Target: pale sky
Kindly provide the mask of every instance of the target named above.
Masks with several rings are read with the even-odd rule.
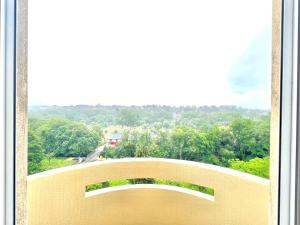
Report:
[[[114,104],[125,105],[144,105],[148,104],[171,105],[235,105],[251,108],[270,109],[271,45],[271,0],[80,0],[29,0],[29,105],[61,105],[94,104],[110,105]]]

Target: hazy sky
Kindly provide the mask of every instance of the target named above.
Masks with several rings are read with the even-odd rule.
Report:
[[[29,105],[41,104],[52,105],[98,104],[143,105],[147,104],[186,105],[237,105],[252,108],[261,108],[268,109],[270,105],[271,29],[271,0],[80,0],[29,0]]]

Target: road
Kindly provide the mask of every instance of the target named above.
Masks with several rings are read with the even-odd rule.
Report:
[[[100,154],[104,149],[104,145],[100,146],[97,148],[92,152],[88,155],[87,156],[83,161],[82,163],[92,162],[100,160],[99,159]]]

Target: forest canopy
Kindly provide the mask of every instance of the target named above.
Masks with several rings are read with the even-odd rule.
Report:
[[[112,158],[145,157],[171,158],[207,163],[235,169],[263,177],[268,178],[269,174],[269,135],[270,131],[269,112],[261,110],[245,109],[233,106],[208,106],[198,107],[190,106],[182,107],[160,106],[153,105],[145,106],[47,106],[31,107],[29,113],[28,156],[29,164],[27,173],[32,174],[54,167],[50,164],[55,162],[58,166],[71,165],[71,160],[64,161],[64,159],[85,157],[101,145],[105,147],[100,156],[103,159]],[[107,145],[107,132],[117,132],[121,134],[122,138],[116,146]]]

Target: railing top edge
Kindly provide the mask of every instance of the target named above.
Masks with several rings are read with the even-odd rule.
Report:
[[[163,163],[172,165],[173,164],[185,166],[196,167],[217,172],[222,174],[240,178],[247,180],[254,180],[259,183],[266,185],[269,185],[269,180],[264,178],[259,177],[254,175],[227,168],[209,164],[197,162],[182,160],[173,159],[157,158],[123,158],[121,159],[115,159],[100,161],[93,162],[82,164],[78,164],[70,166],[54,169],[39,173],[27,176],[28,181],[35,180],[44,177],[56,175],[62,173],[66,173],[72,171],[77,171],[83,169],[91,168],[105,165],[109,164],[132,163]]]

